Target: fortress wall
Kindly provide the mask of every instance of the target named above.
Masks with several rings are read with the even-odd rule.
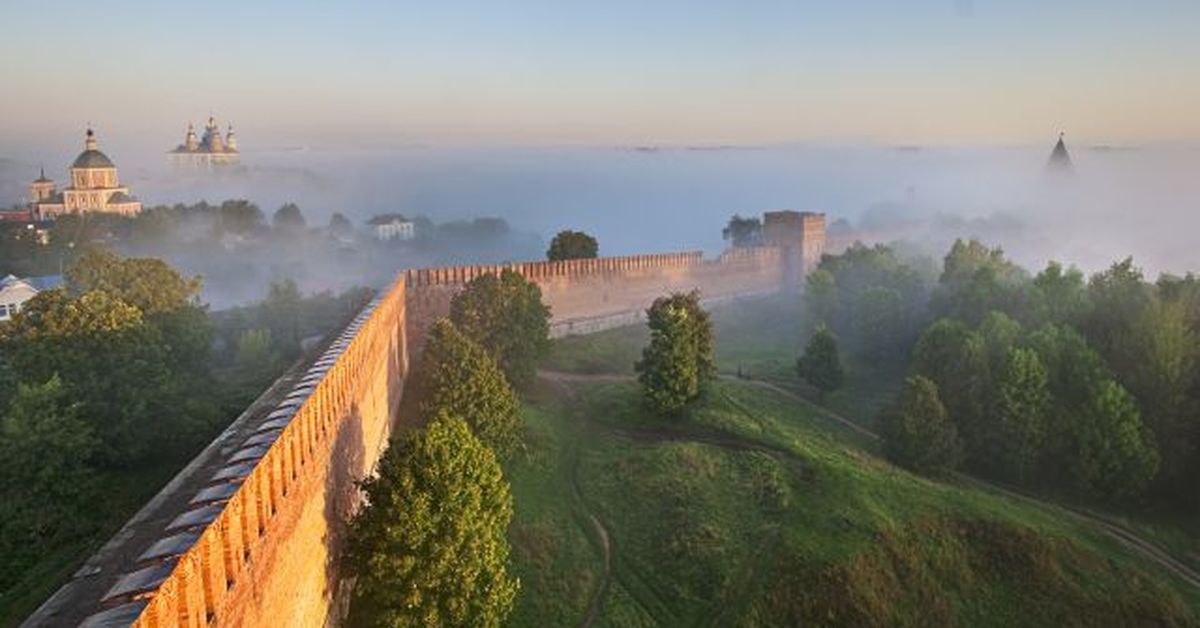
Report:
[[[335,361],[265,453],[244,478],[216,518],[201,531],[196,542],[178,558],[169,576],[157,588],[133,625],[143,628],[179,626],[324,626],[338,602],[337,562],[344,539],[345,523],[360,499],[355,482],[371,472],[387,443],[408,368],[405,328],[406,285],[400,280],[373,303],[357,331],[348,330],[349,340]]]
[[[204,488],[196,497],[223,487],[229,491],[192,507],[193,514],[206,503],[216,510],[215,519],[158,541],[177,548],[155,562],[127,560],[130,572],[141,568],[140,575],[122,576],[114,590],[129,579],[160,584],[128,594],[105,594],[100,615],[133,612],[134,619],[95,623],[155,628],[214,626],[321,626],[338,624],[350,590],[340,579],[338,565],[348,519],[362,499],[355,483],[373,470],[388,441],[412,355],[417,355],[431,322],[448,315],[451,298],[472,278],[510,268],[538,284],[552,312],[552,335],[590,332],[637,321],[654,299],[673,291],[699,290],[707,302],[781,291],[789,286],[788,250],[776,247],[731,250],[714,260],[704,260],[699,252],[548,262],[409,270],[368,305],[327,352],[331,363],[310,391],[298,388],[299,408],[273,429],[269,416],[231,436],[221,435],[215,475],[203,476]],[[250,438],[274,433],[264,453],[246,463],[232,463],[234,452]]]
[[[559,336],[592,332],[638,321],[655,298],[677,291],[699,290],[703,299],[712,301],[781,290],[784,280],[784,267],[781,249],[773,247],[730,249],[715,260],[703,260],[701,252],[689,252],[580,260],[422,269],[407,272],[409,341],[411,346],[420,348],[425,333],[435,320],[449,315],[451,299],[472,279],[484,274],[498,274],[505,269],[513,270],[540,286],[544,301],[551,309],[551,336]]]

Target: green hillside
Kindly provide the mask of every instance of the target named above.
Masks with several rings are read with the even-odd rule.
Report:
[[[1200,622],[1198,593],[1091,527],[967,483],[937,482],[909,474],[876,457],[874,439],[829,418],[786,391],[728,377],[718,383],[702,406],[688,419],[668,420],[650,416],[628,374],[646,335],[633,328],[559,341],[545,369],[570,374],[545,374],[525,404],[528,453],[509,467],[517,512],[510,532],[516,573],[523,583],[513,624],[529,626],[754,625],[1083,625],[1193,625]],[[801,341],[798,325],[778,323],[788,312],[779,302],[719,309],[716,317],[721,371],[784,381]],[[853,371],[850,389],[861,391],[860,398],[834,397],[830,405],[853,416],[869,416],[894,382],[863,365]]]

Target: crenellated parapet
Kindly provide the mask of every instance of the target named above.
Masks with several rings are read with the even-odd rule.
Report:
[[[703,262],[702,252],[697,251],[686,252],[557,261],[529,262],[483,265],[474,265],[419,269],[405,271],[406,281],[409,286],[415,287],[464,284],[480,276],[489,274],[498,275],[505,270],[511,270],[532,281],[537,281],[558,277],[573,277],[603,273],[620,273],[637,270],[686,267]]]
[[[159,537],[142,550],[98,601],[101,612],[86,619],[83,625],[196,628],[211,625],[322,625],[335,604],[326,579],[336,571],[340,530],[358,499],[355,482],[370,472],[386,444],[408,366],[404,329],[406,285],[401,280],[368,304],[318,359],[292,384],[271,408],[234,425],[205,452],[211,458],[177,492],[185,504],[161,530]],[[312,594],[313,599],[299,604],[296,593]]]

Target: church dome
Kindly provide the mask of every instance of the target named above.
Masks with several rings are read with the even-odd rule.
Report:
[[[98,148],[98,144],[93,129],[89,127],[86,132],[85,145],[85,150],[77,157],[72,166],[74,168],[115,168],[115,166],[109,158],[102,152]]]
[[[88,149],[81,153],[72,164],[72,168],[114,168],[115,166],[111,160],[102,152],[97,149]]]

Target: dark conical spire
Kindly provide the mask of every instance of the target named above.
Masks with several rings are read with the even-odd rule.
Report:
[[[1073,171],[1073,162],[1065,145],[1064,138],[1064,133],[1060,132],[1058,140],[1052,151],[1047,163],[1047,169],[1051,171],[1069,173]]]

